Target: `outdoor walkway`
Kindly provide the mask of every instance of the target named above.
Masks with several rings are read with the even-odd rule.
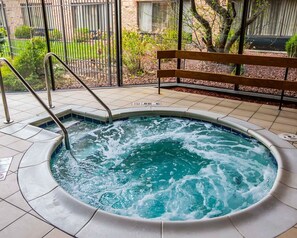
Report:
[[[134,87],[132,88],[118,88],[94,90],[101,99],[112,109],[131,107],[144,107],[152,103],[159,103],[159,106],[179,107],[197,109],[210,111],[232,116],[261,126],[277,134],[287,132],[297,134],[297,109],[284,108],[280,112],[277,106],[266,105],[192,94],[161,89],[161,95],[157,95],[157,89],[150,87]],[[30,139],[40,131],[36,130],[35,134],[18,134],[18,124],[16,124],[15,129],[10,131],[4,129],[4,116],[2,102],[0,102],[1,111],[0,118],[0,147],[0,238],[65,238],[70,236],[59,230],[46,222],[37,214],[32,209],[23,198],[18,186],[17,175],[19,162],[26,151],[32,144],[34,140]],[[11,118],[16,122],[20,122],[45,112],[39,104],[29,93],[11,93],[7,95]],[[83,90],[69,90],[67,91],[57,91],[53,93],[53,103],[56,111],[68,105],[85,106],[98,109],[98,103],[88,94]],[[297,238],[297,225],[279,237],[284,238]],[[5,180],[1,181],[1,171],[5,170],[10,162],[12,156],[12,161]],[[39,95],[46,100],[46,92],[40,92]],[[297,142],[293,145],[297,148]]]

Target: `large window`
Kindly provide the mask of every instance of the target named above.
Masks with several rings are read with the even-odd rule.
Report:
[[[175,18],[176,14],[174,14],[175,4],[171,2],[139,2],[138,5],[138,23],[140,31],[144,32],[153,33],[157,33],[161,31],[167,27],[171,20],[174,22],[174,16]],[[172,17],[173,19],[169,19]]]
[[[5,18],[4,13],[5,4],[4,7],[1,3],[0,6],[0,27],[2,27],[6,28],[5,23],[5,22],[4,16]]]
[[[26,25],[30,26],[34,28],[44,28],[44,24],[43,17],[42,8],[41,4],[37,3],[32,3],[28,4],[21,4],[21,8],[23,20],[24,25]],[[53,6],[49,4],[46,5],[46,10],[48,23],[48,27],[50,28],[54,28],[54,24],[53,22],[54,18],[53,13]]]
[[[171,1],[170,0],[161,2],[159,1],[154,2],[138,1],[138,27],[141,32],[152,33],[158,33],[167,28],[171,24],[177,24],[178,14],[177,1]],[[188,11],[190,7],[190,1],[185,0],[184,3],[184,12]],[[184,31],[190,33],[191,29],[184,23]]]
[[[102,31],[106,31],[108,27],[107,4],[105,3],[95,3],[93,4],[78,4],[72,5],[72,13],[74,28],[78,29],[79,28],[86,28],[90,30],[91,31],[96,31],[100,30]],[[110,7],[109,21],[111,25],[112,23],[111,6]]]
[[[283,1],[275,0],[269,0],[269,4],[265,12],[258,17],[248,28],[248,35],[275,36],[290,36],[294,35],[297,31],[297,0],[281,0]],[[255,0],[250,2],[250,8],[251,10],[250,15],[254,11],[256,7]]]

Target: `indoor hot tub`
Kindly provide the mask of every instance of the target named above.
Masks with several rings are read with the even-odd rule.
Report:
[[[43,125],[45,136],[48,132],[52,138],[35,142],[22,160],[19,172],[19,182],[23,195],[32,207],[46,220],[72,235],[79,237],[172,237],[203,237],[238,237],[256,235],[266,225],[264,237],[272,237],[294,226],[297,220],[297,210],[282,201],[283,185],[279,182],[284,178],[282,169],[293,161],[297,150],[290,144],[282,140],[272,133],[260,127],[244,121],[214,113],[195,110],[160,108],[113,110],[114,123],[106,123],[106,115],[102,113],[88,113],[75,110],[66,110],[63,114],[62,120],[68,127],[71,145],[71,153],[62,146],[62,137],[47,130],[58,131],[46,118],[38,120],[35,124]]]
[[[175,221],[196,220],[221,216],[241,210],[259,201],[268,194],[274,183],[277,171],[277,164],[269,149],[255,139],[238,132],[208,122],[174,117],[136,117],[103,124],[81,119],[75,115],[64,122],[70,123],[69,131],[72,150],[71,154],[63,147],[54,154],[51,161],[51,170],[55,179],[61,187],[74,197],[96,208],[112,213],[129,217]]]

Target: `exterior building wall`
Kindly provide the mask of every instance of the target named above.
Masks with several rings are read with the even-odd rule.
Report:
[[[296,33],[296,10],[297,4],[295,0],[285,0],[281,1],[275,0],[269,0],[271,3],[267,13],[257,19],[255,23],[250,26],[248,33],[252,35],[288,36]],[[121,0],[122,12],[122,25],[123,29],[134,30],[139,30],[138,21],[138,2],[159,2],[172,1],[170,0]],[[62,2],[64,6],[64,11],[65,19],[67,19],[65,27],[66,27],[67,36],[73,35],[73,21],[71,3],[87,3],[92,1],[86,0],[46,0],[46,3],[53,3],[55,9],[53,15],[54,21],[55,23],[53,27],[62,31],[61,17],[60,10],[58,5]],[[21,3],[25,4],[26,0],[3,0],[9,29],[12,35],[14,35],[15,28],[23,24],[22,14],[20,5]],[[211,12],[203,0],[196,0],[199,13],[203,14],[204,16],[206,11],[209,15],[204,17],[208,19],[213,17]],[[29,2],[40,4],[40,0],[29,0]],[[226,0],[219,0],[225,5]],[[281,12],[276,10],[282,8]],[[285,24],[282,22],[286,20]]]
[[[22,15],[20,5],[20,0],[4,0],[3,3],[4,3],[7,20],[8,27],[10,31],[10,32],[13,36],[16,27],[22,25],[23,23]]]
[[[133,0],[122,0],[122,21],[122,25],[123,29],[133,30],[138,29],[138,23],[137,16],[138,18],[137,7],[137,1]]]

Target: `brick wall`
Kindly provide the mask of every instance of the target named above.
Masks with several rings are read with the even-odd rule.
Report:
[[[23,23],[21,11],[20,4],[20,0],[4,0],[3,2],[5,6],[6,13],[8,26],[11,33],[12,34],[14,34],[15,28],[18,26],[22,25]]]
[[[122,27],[125,29],[130,29],[128,30],[134,29],[138,29],[137,16],[137,1],[133,0],[122,0]]]

